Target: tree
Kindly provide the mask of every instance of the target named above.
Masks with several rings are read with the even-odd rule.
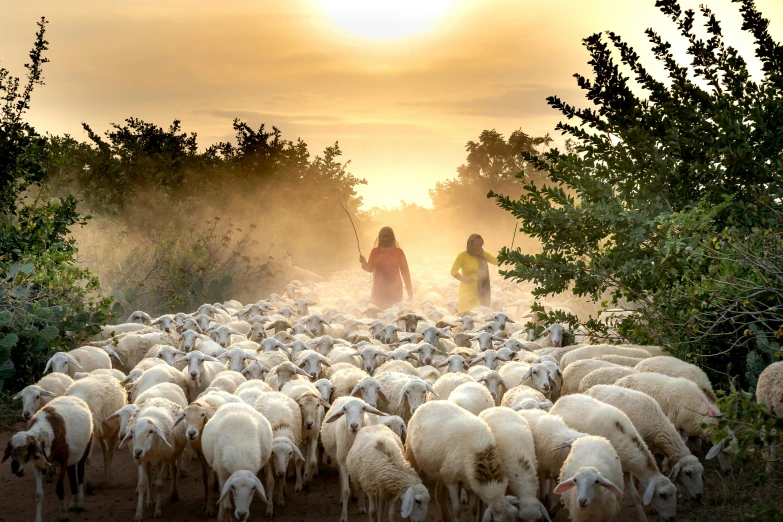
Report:
[[[99,284],[90,272],[78,266],[76,260],[77,248],[70,234],[73,225],[84,225],[87,220],[76,211],[76,200],[71,196],[50,200],[47,185],[47,141],[22,119],[29,107],[34,86],[43,84],[42,65],[48,61],[44,56],[48,43],[44,38],[46,21],[43,17],[38,25],[35,44],[30,54],[31,62],[25,65],[28,71],[27,82],[20,92],[20,79],[12,76],[8,70],[0,68],[0,87],[2,106],[0,117],[0,389],[9,378],[13,387],[30,380],[43,369],[43,364],[53,350],[71,348],[80,338],[97,331],[106,318],[110,300],[94,296]]]
[[[676,63],[669,44],[650,28],[646,32],[656,59],[662,63],[669,77],[664,81],[654,78],[641,63],[638,54],[614,32],[597,33],[584,40],[595,78],[575,77],[594,108],[578,109],[553,96],[547,102],[574,123],[560,123],[556,128],[571,138],[574,149],[563,152],[553,149],[540,156],[526,155],[536,169],[546,174],[547,181],[540,185],[530,182],[519,200],[493,193],[497,203],[520,220],[524,232],[541,241],[542,253],[530,254],[504,249],[501,256],[507,278],[537,282],[537,297],[566,291],[598,301],[608,290],[612,307],[628,303],[635,313],[622,323],[619,334],[639,342],[659,341],[674,347],[687,347],[697,332],[670,327],[685,322],[685,316],[703,296],[692,283],[702,281],[714,261],[703,254],[717,233],[743,237],[752,230],[779,227],[783,140],[783,48],[769,36],[768,25],[751,0],[738,0],[745,30],[755,38],[756,55],[764,67],[760,79],[753,79],[742,56],[725,42],[719,22],[707,7],[701,7],[708,39],[702,39],[694,32],[695,12],[683,11],[676,0],[657,0],[656,5],[669,16],[688,43],[689,68]],[[714,337],[696,350],[684,350],[683,356],[730,353],[733,340]],[[687,306],[670,307],[673,292],[690,295]],[[646,96],[638,97],[616,59],[633,73],[633,80]],[[740,353],[733,353],[734,360],[741,363]]]

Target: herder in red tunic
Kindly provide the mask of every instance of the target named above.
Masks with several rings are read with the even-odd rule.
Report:
[[[404,280],[407,291],[408,299],[412,297],[411,279],[406,258],[395,238],[393,230],[389,227],[383,227],[380,231],[368,261],[361,254],[359,259],[363,270],[374,273],[371,298],[380,309],[385,309],[403,300],[402,284]]]

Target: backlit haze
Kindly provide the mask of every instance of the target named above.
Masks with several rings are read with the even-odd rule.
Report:
[[[453,176],[465,157],[464,145],[485,129],[494,128],[506,135],[519,128],[532,136],[551,132],[561,116],[546,105],[545,96],[556,94],[573,104],[585,105],[572,74],[589,72],[581,39],[597,31],[614,30],[631,43],[656,73],[643,31],[646,27],[673,29],[651,0],[266,0],[194,1],[190,0],[78,1],[71,2],[3,0],[0,40],[5,67],[21,75],[40,15],[48,18],[49,63],[45,70],[46,86],[37,90],[29,119],[39,130],[83,138],[82,120],[100,132],[132,115],[166,128],[177,117],[186,131],[198,132],[200,147],[234,138],[230,122],[237,116],[256,127],[262,123],[279,127],[287,140],[301,137],[315,154],[338,139],[352,173],[369,183],[359,189],[366,207],[398,205],[400,201],[430,206],[428,191],[436,182]],[[728,41],[744,43],[745,58],[751,59],[748,36],[740,33],[737,7],[726,0],[708,0],[723,25]],[[771,22],[772,37],[780,39],[783,25],[783,0],[758,0],[758,8]],[[676,34],[663,32],[664,37],[681,44]],[[685,0],[682,7],[698,8],[698,2]]]

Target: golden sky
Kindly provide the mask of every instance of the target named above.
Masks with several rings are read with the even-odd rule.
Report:
[[[39,130],[85,138],[79,124],[86,122],[100,132],[132,115],[165,127],[175,118],[182,120],[184,130],[197,132],[201,146],[232,139],[231,121],[238,116],[255,127],[277,125],[288,139],[302,138],[314,153],[338,140],[352,173],[369,181],[361,190],[366,206],[396,206],[402,200],[429,206],[428,190],[438,181],[454,176],[456,167],[465,160],[465,143],[491,127],[507,135],[518,127],[535,136],[552,131],[560,116],[546,105],[545,98],[553,93],[578,106],[585,103],[571,75],[590,72],[581,39],[597,31],[612,30],[624,36],[645,59],[650,70],[656,71],[642,30],[651,26],[677,44],[672,24],[655,9],[653,0],[72,0],[0,0],[0,65],[22,76],[39,17],[44,14],[50,21],[47,34],[50,45],[45,73],[47,85],[36,91],[29,119]],[[681,0],[685,8],[705,2],[720,16],[729,42],[743,50],[750,61],[750,38],[741,33],[737,7],[728,0]],[[783,37],[783,0],[756,0],[779,42]]]

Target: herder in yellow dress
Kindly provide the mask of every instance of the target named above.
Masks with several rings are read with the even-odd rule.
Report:
[[[451,269],[451,275],[456,279],[461,281],[458,299],[458,309],[460,313],[467,311],[479,306],[490,306],[491,296],[488,263],[499,265],[496,257],[483,250],[484,239],[478,234],[472,234],[467,240],[467,249],[458,255]]]

